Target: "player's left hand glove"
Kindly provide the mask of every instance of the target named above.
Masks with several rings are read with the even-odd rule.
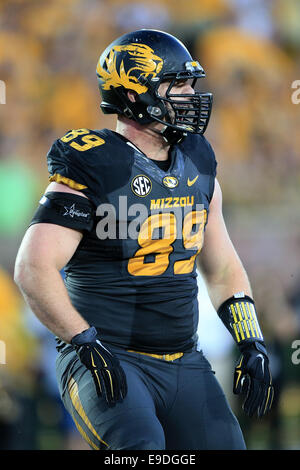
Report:
[[[246,398],[242,408],[249,416],[253,416],[256,411],[260,418],[271,409],[274,391],[272,384],[272,380],[269,368],[269,361],[263,338],[258,321],[254,300],[242,292],[238,292],[221,304],[218,310],[219,316],[237,344],[241,352],[241,356],[235,368],[233,392],[236,394],[246,393]]]
[[[95,327],[90,327],[90,328],[77,335],[72,338],[71,343],[74,347],[82,363],[91,371],[98,396],[104,396],[108,405],[113,407],[118,401],[122,401],[125,397],[127,393],[127,385],[125,373],[120,364],[119,359],[108,350],[101,342]]]
[[[242,353],[235,368],[234,377],[233,393],[236,394],[245,393],[246,397],[243,406],[245,413],[250,417],[257,413],[258,417],[261,417],[269,411],[271,407],[274,393],[269,365],[269,361],[265,347],[261,342],[246,343],[246,344],[239,346]]]

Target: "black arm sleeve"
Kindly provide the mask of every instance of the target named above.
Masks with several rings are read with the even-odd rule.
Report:
[[[90,232],[93,229],[94,223],[95,208],[89,199],[83,197],[75,194],[62,192],[48,192],[40,199],[38,207],[29,226],[39,223],[49,223],[63,226],[80,231],[86,231]]]

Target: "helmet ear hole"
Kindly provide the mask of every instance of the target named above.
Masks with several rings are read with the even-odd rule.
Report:
[[[129,101],[133,103],[137,102],[138,100],[138,96],[137,92],[136,92],[133,90],[127,90],[127,96]]]

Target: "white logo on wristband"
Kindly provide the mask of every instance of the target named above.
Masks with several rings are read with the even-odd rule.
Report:
[[[245,297],[245,293],[242,291],[234,294],[234,298],[241,298]]]

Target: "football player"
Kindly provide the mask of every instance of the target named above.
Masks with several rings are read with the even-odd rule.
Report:
[[[250,416],[262,416],[270,409],[273,393],[267,353],[247,275],[227,233],[222,214],[222,193],[216,175],[216,157],[204,134],[211,114],[212,94],[199,91],[199,83],[206,73],[180,41],[165,32],[143,29],[123,35],[108,46],[99,59],[97,72],[102,112],[117,114],[116,129],[91,130],[86,128],[71,130],[54,142],[47,155],[50,181],[23,240],[16,260],[15,279],[31,309],[57,338],[57,377],[62,400],[82,435],[93,449],[127,450],[198,449],[246,449],[240,427],[209,364],[197,342],[198,310],[197,263],[204,274],[210,297],[222,321],[236,342],[241,354],[234,373],[234,393],[245,393],[244,411]],[[67,275],[64,283],[59,272],[63,267]]]

